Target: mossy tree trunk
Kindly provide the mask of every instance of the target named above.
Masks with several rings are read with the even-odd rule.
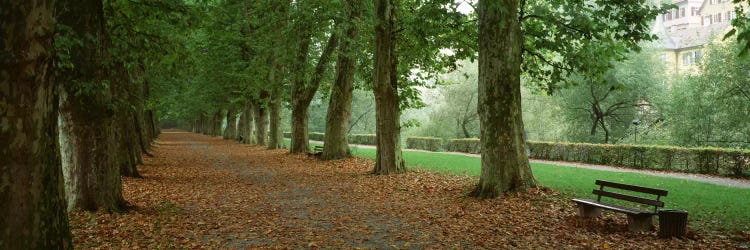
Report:
[[[56,85],[50,81],[53,69],[53,65],[54,1],[8,1],[2,0],[0,14],[0,74],[0,142],[0,200],[0,245],[2,249],[72,249],[71,237],[65,205],[63,180],[58,145],[58,98]]]
[[[396,30],[395,31],[396,7],[391,0],[375,0],[375,7],[376,22],[375,29],[375,60],[373,81],[373,86],[376,103],[376,126],[377,144],[376,163],[372,173],[377,174],[383,174],[400,173],[405,171],[400,142],[400,115],[397,79]]]
[[[482,198],[493,198],[510,191],[524,191],[528,188],[535,186],[535,181],[531,172],[528,159],[525,153],[525,145],[523,135],[523,126],[521,110],[520,74],[521,64],[521,46],[523,42],[517,11],[519,4],[518,0],[510,0],[496,1],[480,0],[478,9],[480,21],[479,36],[479,60],[478,111],[480,119],[481,145],[481,173],[479,183],[470,195]]]
[[[356,60],[355,57],[356,50],[353,48],[358,37],[358,30],[355,21],[359,19],[361,15],[360,7],[364,4],[359,0],[346,0],[345,5],[348,16],[345,25],[344,37],[340,43],[336,67],[336,75],[330,98],[326,121],[326,126],[324,147],[321,158],[324,160],[332,160],[350,157],[351,153],[349,149],[348,140],[347,136],[352,112],[352,94]]]
[[[281,78],[277,78],[277,72],[281,72],[281,68],[276,63],[276,59],[272,59],[268,61],[270,66],[267,79],[272,88],[268,93],[269,127],[269,138],[267,148],[270,149],[283,149],[284,147],[282,124],[282,114],[281,116],[282,108],[282,92],[281,88],[283,85]]]
[[[61,3],[65,7],[59,14],[59,23],[72,28],[74,39],[80,39],[83,44],[70,49],[69,55],[74,68],[57,70],[56,80],[62,83],[60,103],[60,114],[59,123],[61,154],[68,210],[102,211],[109,212],[119,211],[124,202],[119,166],[115,155],[117,143],[113,137],[115,126],[112,90],[106,86],[108,69],[103,65],[107,65],[109,39],[106,31],[102,1],[96,0],[70,1],[66,0]]]
[[[269,134],[268,149],[284,149],[284,141],[282,127],[282,117],[281,113],[282,109],[280,91],[279,89],[275,89],[271,95],[269,101]]]
[[[255,139],[256,145],[265,146],[267,143],[267,132],[269,120],[267,108],[261,103],[256,103],[252,106],[254,106],[254,110],[253,115],[254,113],[255,133],[256,137]]]

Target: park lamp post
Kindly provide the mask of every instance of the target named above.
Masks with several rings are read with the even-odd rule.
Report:
[[[637,129],[638,125],[642,122],[640,120],[636,119],[635,118],[632,122],[632,123],[634,126],[634,134],[635,138],[634,140],[634,144],[637,144]]]

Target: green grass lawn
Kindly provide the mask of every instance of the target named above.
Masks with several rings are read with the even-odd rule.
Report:
[[[689,211],[689,221],[693,227],[707,227],[715,230],[725,228],[731,231],[738,230],[750,230],[750,189],[733,188],[693,181],[671,178],[667,178],[635,173],[626,173],[566,167],[547,164],[531,164],[533,173],[540,185],[558,190],[571,197],[593,197],[591,191],[595,188],[594,181],[599,179],[669,190],[669,195],[661,199],[666,203],[665,208],[683,209]],[[425,152],[403,151],[403,157],[408,167],[460,175],[478,176],[480,172],[480,159],[475,157],[435,152]],[[352,153],[357,156],[374,159],[376,154],[374,149],[352,147]],[[315,143],[311,145],[320,145]]]

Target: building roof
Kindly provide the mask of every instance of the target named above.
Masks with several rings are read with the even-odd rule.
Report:
[[[671,32],[668,32],[665,28],[662,21],[658,18],[654,24],[654,28],[652,29],[652,33],[658,36],[660,43],[664,49],[670,49],[674,50],[695,47],[701,46],[710,42],[711,39],[718,35],[723,36],[727,31],[727,27],[729,26],[729,22],[724,22],[719,24],[715,24],[707,26],[691,27],[684,29]]]

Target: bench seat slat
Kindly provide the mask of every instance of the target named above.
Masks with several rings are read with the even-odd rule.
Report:
[[[646,187],[631,185],[600,180],[596,180],[595,184],[597,185],[615,188],[619,189],[639,192],[657,195],[662,196],[667,196],[668,192],[667,190],[664,190]]]
[[[629,201],[659,207],[664,207],[664,202],[656,200],[648,199],[629,195],[617,193],[601,190],[593,190],[593,194],[609,197],[617,199]]]
[[[636,215],[651,215],[655,214],[654,212],[646,211],[641,210],[622,206],[613,204],[602,203],[592,199],[581,199],[577,198],[571,200],[575,202],[598,207],[605,209],[614,211],[627,214]]]

